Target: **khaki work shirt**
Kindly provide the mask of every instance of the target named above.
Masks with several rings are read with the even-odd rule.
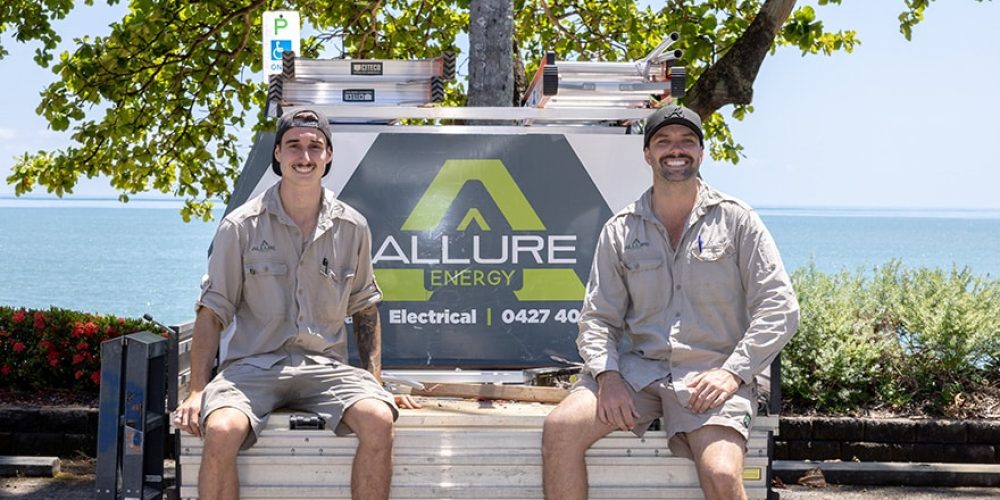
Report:
[[[288,343],[304,350],[320,364],[329,360],[348,363],[345,318],[381,301],[381,292],[375,283],[371,257],[371,235],[365,218],[357,211],[336,199],[332,191],[323,190],[322,204],[314,234],[306,238],[283,208],[278,191],[280,182],[225,216],[215,236],[201,295],[196,308],[207,307],[213,311],[225,328],[236,321],[223,364],[251,356],[253,364],[268,368],[286,356],[276,351]]]
[[[669,376],[681,401],[686,403],[691,393],[686,384],[698,372],[722,367],[748,383],[769,364],[797,330],[799,306],[773,240],[755,211],[739,200],[720,193],[702,181],[695,204],[676,251],[670,245],[666,230],[651,208],[652,190],[611,218],[604,227],[598,243],[579,324],[578,348],[588,370],[594,377],[607,370],[619,371],[636,392],[657,380]]]

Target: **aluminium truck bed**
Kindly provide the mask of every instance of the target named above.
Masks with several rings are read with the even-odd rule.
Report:
[[[542,423],[553,404],[422,398],[423,410],[403,410],[396,425],[392,499],[542,499],[541,448]],[[257,445],[241,453],[237,460],[241,483],[241,499],[350,499],[350,470],[357,442],[354,437],[337,437],[329,430],[290,430],[290,413],[280,412],[271,417]],[[702,499],[693,461],[672,455],[661,431],[649,431],[642,439],[626,432],[614,432],[596,443],[586,455],[592,498],[642,499],[653,498]],[[777,428],[777,417],[759,417],[752,432],[744,473],[744,484],[751,499],[767,499],[769,434]],[[180,498],[196,498],[202,440],[189,435],[183,435],[177,463],[181,471]]]

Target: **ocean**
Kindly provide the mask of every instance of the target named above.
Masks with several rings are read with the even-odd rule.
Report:
[[[51,306],[99,313],[138,317],[148,312],[162,322],[174,324],[191,320],[209,246],[218,221],[184,223],[179,216],[177,201],[133,201],[125,206],[113,200],[16,200],[0,198],[0,305],[45,309]],[[869,270],[897,258],[906,267],[969,268],[976,274],[996,279],[1000,274],[1000,210],[912,210],[796,208],[758,208],[760,214],[774,236],[788,271],[813,263],[822,272]]]

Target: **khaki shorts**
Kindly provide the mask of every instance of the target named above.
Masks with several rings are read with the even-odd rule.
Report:
[[[245,414],[250,421],[252,430],[240,448],[244,450],[252,446],[265,426],[269,415],[274,409],[281,408],[312,412],[323,418],[328,428],[332,428],[337,435],[345,435],[352,432],[341,420],[346,410],[359,401],[371,398],[383,401],[392,409],[394,421],[399,415],[391,394],[381,387],[370,372],[345,364],[322,364],[305,356],[303,352],[285,349],[286,357],[268,368],[261,368],[244,359],[232,363],[216,375],[203,392],[200,421],[203,429],[208,415],[221,408],[234,408]]]
[[[662,417],[662,428],[666,433],[671,451],[679,457],[694,458],[685,434],[708,425],[717,425],[734,429],[744,437],[744,452],[749,432],[756,414],[756,384],[744,384],[722,405],[699,414],[693,412],[681,402],[671,384],[670,377],[665,377],[650,384],[637,393],[626,383],[633,396],[633,401],[640,416],[632,432],[641,437],[655,419]],[[572,387],[571,391],[589,390],[596,396],[598,385],[595,379],[589,374],[582,374],[577,383]]]

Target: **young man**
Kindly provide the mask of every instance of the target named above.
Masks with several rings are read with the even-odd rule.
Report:
[[[382,299],[371,264],[370,232],[364,217],[322,187],[322,179],[330,169],[333,151],[328,120],[321,112],[305,109],[279,119],[271,168],[282,180],[225,217],[216,234],[197,309],[191,356],[190,396],[177,408],[175,425],[205,440],[199,479],[199,496],[203,499],[237,499],[240,492],[235,460],[239,450],[253,446],[270,412],[281,406],[318,413],[337,434],[355,433],[360,440],[351,475],[353,498],[388,499],[391,477],[392,425],[399,412],[396,406],[417,407],[408,397],[397,400],[381,387],[380,326],[376,304]],[[348,365],[345,318],[351,315],[363,370]],[[235,328],[216,377],[209,382],[212,364],[220,345],[220,333],[235,321]]]
[[[755,375],[765,369],[794,334],[798,323],[798,304],[774,242],[756,213],[743,202],[712,189],[697,175],[704,153],[704,139],[699,115],[686,108],[670,104],[651,114],[646,121],[643,154],[653,173],[653,187],[607,222],[599,239],[579,325],[578,347],[585,364],[584,374],[569,396],[546,418],[543,439],[545,493],[548,499],[585,499],[588,489],[584,452],[596,441],[613,430],[631,430],[640,436],[653,420],[661,416],[673,453],[694,459],[706,499],[745,499],[741,478],[746,441],[756,409]]]

